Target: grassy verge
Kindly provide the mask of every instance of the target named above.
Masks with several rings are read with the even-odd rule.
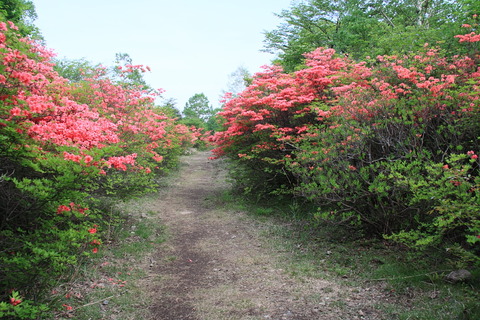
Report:
[[[156,247],[166,240],[167,233],[164,227],[153,217],[154,213],[148,210],[148,205],[157,195],[151,195],[117,206],[116,210],[120,211],[121,220],[116,226],[112,226],[110,237],[102,248],[95,254],[91,254],[89,261],[80,265],[70,277],[71,281],[58,285],[52,292],[52,296],[59,311],[55,314],[55,319],[69,319],[73,318],[78,320],[99,319],[141,319],[148,318],[148,308],[150,303],[140,280],[146,278],[150,263],[149,257]]]
[[[347,230],[341,227],[309,218],[308,206],[287,202],[277,201],[252,202],[250,198],[240,202],[238,197],[225,192],[224,200],[232,209],[249,212],[251,217],[264,226],[264,238],[267,245],[278,252],[289,253],[282,263],[281,268],[296,277],[336,278],[347,284],[366,289],[370,287],[381,288],[383,298],[372,302],[372,306],[381,310],[389,316],[385,319],[423,319],[427,320],[452,319],[480,319],[480,270],[470,270],[474,276],[466,282],[452,283],[445,281],[445,275],[456,269],[438,252],[432,252],[430,256],[419,256],[403,247],[378,239],[365,237],[353,229]]]

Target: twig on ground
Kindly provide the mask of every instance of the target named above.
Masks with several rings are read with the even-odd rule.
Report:
[[[403,277],[385,278],[371,279],[367,279],[363,280],[366,282],[371,281],[384,281],[395,280],[399,280],[403,279],[419,277],[428,275],[441,273],[451,271],[449,270],[442,270],[440,271],[436,271],[422,274],[407,276]]]
[[[122,294],[116,294],[118,295],[114,295],[92,302],[86,304],[75,308],[70,311],[74,311],[79,309],[82,308],[96,304],[100,303],[104,301],[121,295]]]

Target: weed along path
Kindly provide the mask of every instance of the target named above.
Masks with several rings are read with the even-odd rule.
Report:
[[[159,223],[166,226],[168,238],[147,260],[145,267],[147,275],[140,281],[151,302],[149,310],[152,319],[176,320],[255,319],[384,319],[380,311],[374,307],[379,299],[385,299],[381,289],[354,286],[342,277],[329,275],[328,271],[311,269],[307,272],[291,272],[288,266],[292,252],[279,250],[268,236],[268,231],[274,222],[262,222],[247,216],[244,212],[228,209],[222,199],[226,188],[225,173],[220,161],[209,161],[207,152],[196,152],[183,158],[182,168],[174,182],[151,203],[149,223]]]

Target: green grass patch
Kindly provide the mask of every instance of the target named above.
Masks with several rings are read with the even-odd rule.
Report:
[[[144,198],[122,204],[122,220],[111,229],[110,237],[105,245],[101,246],[97,254],[91,255],[91,259],[78,267],[70,277],[70,282],[60,283],[52,293],[56,307],[55,319],[76,319],[81,320],[110,318],[127,319],[139,319],[148,318],[150,301],[141,282],[147,275],[149,255],[168,238],[167,229],[153,217],[154,213],[145,209],[150,201],[155,199],[151,196],[145,196]]]
[[[232,210],[248,212],[250,217],[262,225],[263,237],[266,244],[282,255],[281,268],[294,277],[303,278],[309,277],[329,279],[336,278],[345,284],[362,287],[381,286],[386,294],[392,297],[393,303],[381,301],[371,303],[388,315],[388,319],[422,319],[426,320],[451,319],[480,319],[480,277],[479,270],[471,270],[473,278],[463,283],[449,283],[445,281],[445,274],[456,269],[442,252],[429,252],[429,255],[418,255],[401,246],[377,238],[367,237],[357,230],[313,219],[312,209],[309,205],[298,204],[292,200],[288,205],[288,199],[270,199],[264,202],[252,201],[245,197],[240,202],[239,197],[226,193],[222,198]]]

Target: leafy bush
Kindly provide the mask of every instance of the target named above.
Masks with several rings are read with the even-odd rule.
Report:
[[[48,306],[44,304],[38,305],[34,304],[33,302],[28,300],[24,300],[17,291],[12,291],[8,302],[0,301],[0,317],[3,319],[36,319],[44,312],[48,310]]]
[[[26,298],[41,298],[42,292],[64,272],[77,264],[80,257],[94,253],[101,244],[102,229],[108,216],[99,201],[105,195],[128,197],[150,190],[155,186],[153,177],[175,166],[179,155],[198,138],[189,129],[164,115],[153,103],[159,93],[142,87],[129,78],[129,73],[138,74],[147,70],[141,66],[128,65],[118,74],[110,76],[106,69],[98,69],[76,82],[69,81],[59,76],[51,62],[52,54],[38,44],[18,36],[16,26],[11,23],[0,22],[0,204],[0,288],[0,301],[7,299],[13,287]],[[26,309],[27,303],[14,305],[14,310],[6,309],[7,315],[19,315],[21,310]],[[34,317],[35,309],[29,313]]]
[[[456,243],[463,250],[460,259],[467,263],[478,262],[478,251],[475,247],[478,237],[478,193],[480,130],[478,53],[467,56],[446,56],[437,49],[426,46],[423,51],[403,56],[380,56],[371,61],[358,63],[346,57],[336,56],[334,50],[320,48],[305,55],[307,59],[304,68],[293,73],[284,73],[280,67],[272,67],[255,76],[251,85],[237,96],[227,101],[221,115],[225,120],[225,130],[216,134],[216,156],[226,155],[249,168],[242,181],[261,185],[256,178],[260,178],[272,190],[279,189],[303,196],[319,206],[317,216],[361,226],[366,233],[386,236],[419,249],[440,244],[450,247]],[[456,36],[470,45],[478,44],[480,37],[474,33]],[[261,172],[250,176],[250,172]]]

